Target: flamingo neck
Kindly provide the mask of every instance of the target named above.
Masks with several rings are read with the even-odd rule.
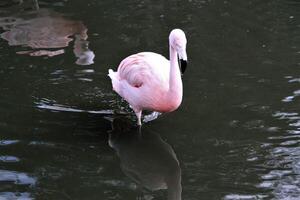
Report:
[[[180,98],[180,102],[181,102],[182,94],[182,86],[181,75],[178,63],[177,54],[176,50],[170,45],[170,65],[169,84],[169,95],[171,95],[173,97],[177,97],[177,99]]]

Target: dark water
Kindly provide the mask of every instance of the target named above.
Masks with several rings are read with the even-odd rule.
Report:
[[[207,0],[174,1],[68,0],[39,0],[39,11],[31,0],[25,0],[21,6],[14,0],[1,0],[0,7],[0,95],[0,200],[57,199],[143,199],[152,200],[167,199],[167,189],[169,194],[179,192],[182,185],[182,199],[188,200],[209,199],[241,200],[264,199],[300,199],[300,16],[300,2],[296,0],[229,0],[225,1]],[[112,90],[107,74],[108,68],[117,66],[123,57],[141,51],[153,51],[168,56],[167,38],[169,31],[177,26],[187,33],[189,65],[184,78],[184,101],[178,111],[163,115],[156,120],[145,124],[139,136],[136,128],[134,115],[126,114],[130,109]]]

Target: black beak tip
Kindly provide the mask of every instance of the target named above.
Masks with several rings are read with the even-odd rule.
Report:
[[[180,66],[181,74],[185,74],[184,73],[187,67],[187,61],[182,59],[180,59]]]

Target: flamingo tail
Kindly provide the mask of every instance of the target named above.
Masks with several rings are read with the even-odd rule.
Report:
[[[119,92],[119,81],[118,77],[117,72],[115,72],[111,69],[109,69],[108,72],[109,72],[108,75],[111,79],[113,88],[113,90],[117,92],[118,94]]]

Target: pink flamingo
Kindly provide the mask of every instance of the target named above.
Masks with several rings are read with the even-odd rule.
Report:
[[[186,37],[183,31],[179,29],[173,29],[169,36],[169,45],[170,61],[161,55],[151,52],[142,52],[129,56],[122,61],[119,66],[116,73],[111,68],[108,75],[112,81],[113,90],[116,92],[128,102],[138,118],[137,122],[140,127],[141,121],[142,110],[149,110],[159,112],[172,112],[178,108],[182,101],[183,90],[180,70],[178,62],[178,56],[181,62],[181,72],[184,73],[187,63],[186,45],[187,41]]]

